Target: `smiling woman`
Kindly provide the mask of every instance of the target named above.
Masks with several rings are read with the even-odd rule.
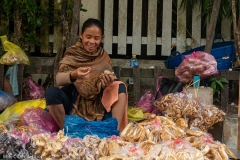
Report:
[[[82,43],[84,47],[88,52],[92,52],[100,45],[101,41],[103,38],[101,31],[98,27],[94,26],[87,28],[83,34],[82,31],[80,36],[82,40]],[[82,38],[83,37],[85,38]]]
[[[47,107],[60,128],[63,130],[65,114],[74,114],[88,120],[104,120],[109,115],[117,119],[118,123],[118,129],[121,130],[127,125],[127,107],[128,103],[126,87],[124,83],[120,81],[115,81],[113,70],[111,64],[111,60],[108,54],[100,45],[104,37],[103,33],[104,29],[102,24],[99,20],[91,18],[84,22],[82,29],[80,32],[80,39],[76,43],[76,44],[68,48],[64,54],[64,56],[60,63],[58,72],[56,76],[56,81],[60,88],[52,87],[46,91],[46,95]],[[104,74],[107,69],[112,74]],[[108,111],[111,114],[107,114]]]

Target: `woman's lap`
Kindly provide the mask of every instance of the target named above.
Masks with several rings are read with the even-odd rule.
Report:
[[[76,99],[76,97],[73,98],[73,95],[72,95],[67,92],[67,93],[57,87],[51,87],[47,89],[45,95],[47,107],[49,105],[63,104],[65,111],[66,114],[70,114],[73,107],[73,99]],[[127,93],[126,88],[124,84],[119,84],[118,94],[123,93]],[[103,119],[107,119],[110,115],[111,117],[111,112],[109,113],[106,112],[106,117]]]

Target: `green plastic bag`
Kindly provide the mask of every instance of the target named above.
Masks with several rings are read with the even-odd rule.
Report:
[[[27,108],[36,108],[41,107],[39,108],[45,109],[46,107],[46,103],[45,99],[35,99],[37,100],[32,100],[22,101],[18,102],[7,108],[0,114],[0,122],[4,122],[9,119],[20,119],[20,117],[24,112]]]
[[[128,108],[127,114],[128,116],[128,120],[131,121],[135,121],[133,122],[145,120],[146,118],[146,116],[144,114],[142,109],[138,108],[137,108],[131,107],[133,108]]]
[[[28,56],[25,53],[19,46],[15,44],[8,41],[6,36],[1,36],[2,45],[3,45],[5,51],[7,51],[0,59],[0,63],[6,65],[22,64],[29,65],[30,63]]]

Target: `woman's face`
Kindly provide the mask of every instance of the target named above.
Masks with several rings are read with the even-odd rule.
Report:
[[[83,46],[86,50],[86,51],[90,52],[90,53],[95,51],[100,44],[104,36],[103,37],[101,29],[96,26],[92,26],[87,28],[86,28],[83,33],[82,31],[80,34],[80,38],[81,36]]]

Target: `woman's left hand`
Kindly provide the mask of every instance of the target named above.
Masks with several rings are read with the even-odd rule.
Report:
[[[114,79],[113,76],[106,74],[102,76],[101,81],[102,88],[105,88],[113,83]]]

